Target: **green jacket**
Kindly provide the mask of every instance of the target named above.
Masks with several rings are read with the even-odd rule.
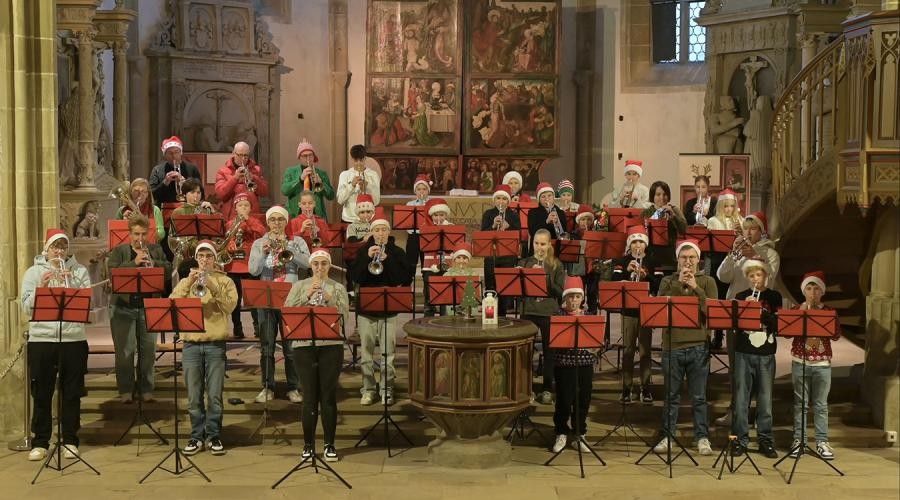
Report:
[[[136,254],[132,249],[130,243],[124,243],[113,248],[110,252],[107,259],[107,266],[109,270],[116,268],[136,268],[134,260]],[[171,265],[167,260],[161,246],[157,244],[149,244],[148,247],[151,258],[155,267],[162,267],[164,270],[164,275],[167,287],[170,281],[171,269]],[[134,307],[142,307],[142,303],[143,296],[113,293],[111,296],[111,305],[117,306]]]
[[[297,217],[300,213],[299,202],[299,198],[300,194],[303,190],[303,183],[301,179],[301,175],[306,166],[302,164],[299,164],[288,168],[285,172],[281,189],[282,194],[288,198],[286,207],[291,218]],[[327,216],[325,210],[325,200],[335,200],[335,191],[330,182],[328,174],[321,168],[315,167],[316,172],[322,180],[323,188],[321,192],[314,192],[315,204],[314,214],[323,219],[327,220]]]
[[[663,277],[657,296],[689,297],[693,296],[698,297],[700,308],[700,328],[695,329],[687,328],[673,328],[670,335],[663,334],[663,348],[676,350],[705,344],[708,340],[708,334],[706,316],[706,298],[716,299],[718,295],[717,286],[713,278],[703,274],[695,274],[697,286],[694,290],[686,291],[683,284],[679,281],[677,273]]]

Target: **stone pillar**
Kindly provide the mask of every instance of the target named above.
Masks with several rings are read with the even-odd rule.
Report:
[[[594,91],[595,81],[594,62],[598,48],[596,37],[596,27],[598,12],[593,0],[581,0],[578,4],[576,14],[576,62],[573,80],[576,86],[575,123],[575,168],[574,183],[585,200],[590,198],[592,180],[601,181],[601,175],[593,175],[593,148],[599,149],[600,144],[594,144]]]
[[[331,113],[332,120],[331,143],[332,158],[328,165],[330,169],[328,173],[333,185],[336,185],[338,175],[347,168],[348,146],[347,90],[350,84],[351,74],[349,70],[348,48],[348,9],[346,0],[329,0],[329,9],[331,40],[331,94],[332,98]],[[339,220],[338,215],[337,204],[328,204],[332,207],[329,215],[329,220]]]
[[[812,33],[798,34],[798,40],[801,46],[801,69],[805,67],[816,55],[818,44],[819,35]],[[809,159],[808,155],[809,143],[809,134],[811,130],[811,125],[807,117],[808,111],[805,101],[801,109],[801,116],[800,145],[801,149],[800,153],[801,165],[805,167]]]
[[[115,177],[120,180],[130,180],[130,174],[128,144],[128,83],[127,78],[128,70],[127,53],[128,43],[123,41],[112,43],[114,62],[113,116],[113,164]]]
[[[94,46],[93,41],[96,35],[95,30],[82,30],[73,33],[78,45],[79,117],[79,149],[76,161],[76,166],[79,190],[95,190],[94,177],[94,168],[96,161],[94,121],[94,83],[93,79],[94,61]]]

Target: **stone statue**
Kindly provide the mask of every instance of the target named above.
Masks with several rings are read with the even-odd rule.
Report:
[[[744,82],[748,106],[750,106],[755,102],[757,97],[756,78],[756,74],[762,69],[768,67],[768,62],[765,60],[760,60],[758,56],[754,55],[749,57],[748,62],[739,64],[745,75],[745,80]]]
[[[720,154],[732,154],[739,153],[743,151],[740,135],[744,119],[736,114],[734,99],[729,96],[720,96],[719,101],[719,112],[712,116],[714,122],[710,124],[710,132],[714,137],[715,153]]]
[[[771,177],[771,156],[772,152],[771,139],[771,125],[773,113],[770,97],[765,95],[758,96],[750,113],[750,117],[743,129],[743,134],[747,138],[742,152],[750,155],[750,169],[751,179],[754,186],[767,186]]]
[[[64,187],[75,188],[79,182],[77,178],[76,166],[79,144],[78,138],[79,104],[78,81],[71,81],[69,96],[60,104],[59,117],[59,175]]]

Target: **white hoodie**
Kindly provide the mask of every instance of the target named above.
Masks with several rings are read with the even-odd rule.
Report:
[[[34,264],[25,273],[20,294],[23,314],[27,318],[32,318],[36,290],[40,285],[42,273],[52,270],[44,255],[38,255],[34,260]],[[29,342],[59,342],[59,322],[29,322]],[[82,265],[78,263],[74,256],[69,256],[65,262],[65,267],[72,273],[69,279],[71,288],[90,288],[91,282],[87,269]],[[69,342],[86,341],[85,324],[78,323],[62,322],[62,342]]]
[[[743,272],[741,268],[745,258],[734,259],[731,253],[729,253],[716,272],[717,277],[724,283],[729,283],[729,287],[726,294],[726,299],[733,299],[737,293],[750,288],[750,284]],[[767,288],[773,288],[776,282],[780,266],[780,257],[775,249],[775,245],[773,241],[767,238],[759,241],[753,245],[753,248],[763,261],[767,263],[770,270],[767,274],[766,284]]]

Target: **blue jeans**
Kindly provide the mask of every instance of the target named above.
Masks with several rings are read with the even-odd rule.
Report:
[[[807,408],[811,402],[813,413],[816,443],[828,441],[828,398],[831,382],[831,366],[805,366],[805,377],[804,381],[802,363],[792,361],[792,379],[794,391],[794,439],[801,440],[801,430],[805,428],[807,424],[806,420]],[[805,387],[806,401],[801,398]]]
[[[115,367],[117,390],[120,395],[132,395],[135,387],[135,377],[134,360],[139,341],[140,352],[139,369],[140,382],[137,395],[150,394],[154,391],[154,367],[156,351],[156,343],[157,333],[147,333],[145,318],[143,309],[113,305],[110,322],[110,326],[115,352]]]
[[[663,432],[670,432],[667,422],[672,424],[671,435],[675,434],[674,429],[677,423],[680,400],[680,391],[682,381],[686,375],[688,382],[688,390],[691,396],[692,402],[693,425],[695,439],[708,438],[706,388],[709,371],[709,348],[705,345],[696,346],[670,351],[664,349],[662,354],[663,366],[663,377],[668,376],[668,392],[666,396],[665,406],[668,411],[663,411]]]
[[[275,361],[274,356],[276,337],[281,329],[281,311],[261,308],[258,315],[260,327],[260,362],[262,387],[275,391]],[[281,341],[284,358],[284,364],[288,387],[288,391],[299,389],[299,380],[293,360],[293,350],[290,341]]]
[[[213,342],[184,342],[182,363],[188,395],[188,409],[191,421],[191,438],[203,441],[218,437],[222,426],[223,404],[222,396],[225,376],[226,354],[226,341],[215,341]],[[206,396],[206,405],[204,405],[204,392]]]
[[[732,425],[732,431],[738,438],[740,443],[746,447],[749,442],[749,429],[748,416],[750,402],[754,386],[756,389],[757,413],[756,417],[757,429],[757,441],[759,445],[766,444],[773,445],[772,427],[773,423],[772,410],[772,389],[776,364],[774,355],[760,355],[735,352],[735,360],[732,366],[735,390],[734,397],[734,417]]]

